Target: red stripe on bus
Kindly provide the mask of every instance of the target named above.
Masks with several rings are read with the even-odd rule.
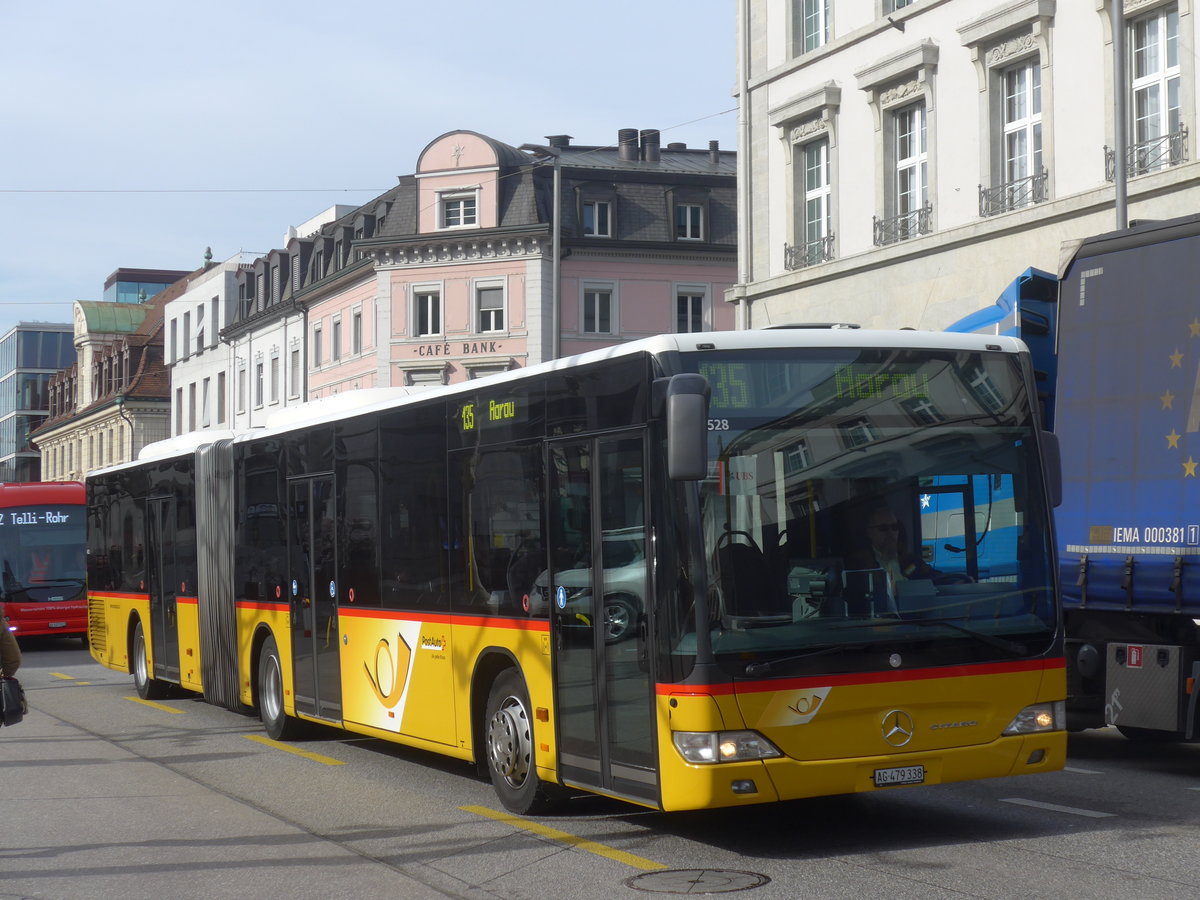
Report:
[[[355,607],[339,607],[339,615],[357,618],[420,622],[430,624],[505,628],[539,632],[549,632],[549,620],[541,620],[439,613],[424,614],[419,612],[385,610]]]
[[[1065,658],[972,664],[946,667],[878,672],[846,673],[743,682],[700,685],[656,684],[657,695],[698,696],[711,696],[820,687],[849,686],[1006,674],[1034,671],[1046,671],[1065,668]]]

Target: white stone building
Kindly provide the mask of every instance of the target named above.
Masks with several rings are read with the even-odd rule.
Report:
[[[167,304],[164,311],[165,320],[164,349],[171,380],[172,435],[207,429],[227,429],[231,427],[230,393],[234,382],[233,356],[229,347],[220,340],[220,331],[233,320],[237,305],[237,271],[250,263],[251,257],[238,254],[224,262],[210,267],[190,279],[184,292]]]
[[[1194,212],[1200,205],[1200,165],[1195,160],[1197,18],[1189,0],[1124,0],[1127,63],[1117,80],[1109,0],[739,0],[740,187],[739,284],[728,297],[739,304],[740,328],[792,322],[856,322],[864,326],[942,329],[966,314],[991,304],[1004,287],[1030,266],[1055,274],[1064,242],[1117,229],[1114,90],[1125,100],[1127,112],[1127,220],[1159,219]]]

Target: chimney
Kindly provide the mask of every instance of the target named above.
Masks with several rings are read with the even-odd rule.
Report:
[[[569,147],[573,136],[565,135],[551,135],[545,136],[549,146],[556,149],[561,149]]]
[[[640,132],[642,154],[642,160],[649,162],[660,162],[660,132],[656,129],[645,129]]]
[[[672,142],[667,145],[666,149],[674,151],[677,150],[687,150],[687,145],[683,142]]]
[[[717,165],[720,159],[719,152],[719,142],[716,140],[710,140],[708,145],[709,149],[709,160],[712,165]]]
[[[636,161],[638,158],[638,133],[637,129],[624,128],[619,130],[618,134],[619,154],[619,159],[623,161]]]

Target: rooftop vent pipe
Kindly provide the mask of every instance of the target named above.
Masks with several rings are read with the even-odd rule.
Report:
[[[641,144],[641,155],[643,160],[647,162],[660,162],[660,132],[656,129],[645,129],[640,132]]]
[[[623,161],[636,161],[638,158],[638,133],[637,129],[624,128],[618,131],[619,159]]]

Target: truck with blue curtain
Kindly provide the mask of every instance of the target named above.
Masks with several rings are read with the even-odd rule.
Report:
[[[1200,740],[1200,297],[1200,216],[1150,222],[1077,241],[1065,247],[1058,276],[1030,268],[1013,281],[993,305],[952,324],[947,331],[992,333],[1020,337],[1031,347],[1046,426],[1058,434],[1063,460],[1063,500],[1054,515],[1067,640],[1069,725],[1076,729],[1114,726],[1132,740]],[[959,544],[944,540],[932,555],[938,561]],[[977,532],[988,522],[976,505]],[[988,555],[980,549],[979,566],[985,568]]]

